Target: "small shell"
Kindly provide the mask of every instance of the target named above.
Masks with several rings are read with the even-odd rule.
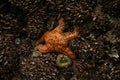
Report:
[[[38,51],[34,50],[32,54],[32,57],[36,57],[40,56],[41,53]]]

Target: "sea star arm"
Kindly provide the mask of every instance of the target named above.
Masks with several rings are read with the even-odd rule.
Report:
[[[50,47],[46,45],[38,45],[37,47],[38,51],[42,53],[43,54],[49,52],[50,52]]]
[[[65,35],[65,40],[69,40],[67,41],[74,39],[78,36],[78,28],[75,28],[73,32],[66,32]]]
[[[61,32],[64,30],[65,23],[64,22],[62,17],[58,22],[59,22],[59,24],[54,30]]]
[[[44,34],[36,43],[36,45],[40,44],[40,43],[44,42]]]
[[[72,51],[71,52],[70,48],[66,48],[61,52],[64,54],[68,56],[72,59],[76,59],[76,57]]]
[[[48,31],[46,32],[45,32],[43,36],[38,40],[37,39],[36,45],[40,44],[41,43],[45,42],[46,35],[50,34],[49,33],[49,31]]]

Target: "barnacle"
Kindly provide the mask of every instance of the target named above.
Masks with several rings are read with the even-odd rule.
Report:
[[[57,56],[57,61],[56,62],[57,66],[62,67],[68,67],[72,62],[70,58],[64,55],[60,54]]]

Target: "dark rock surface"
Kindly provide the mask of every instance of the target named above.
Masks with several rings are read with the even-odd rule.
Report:
[[[120,41],[120,4],[120,0],[0,0],[0,80],[77,80],[119,80],[120,78]],[[70,41],[70,47],[77,57],[77,60],[74,60],[70,66],[62,68],[58,67],[56,63],[57,55],[60,53],[54,53],[54,52],[43,55],[39,55],[33,56],[35,45],[36,40],[40,38],[46,31],[54,29],[58,25],[58,21],[62,16],[65,21],[66,26],[64,31],[73,31],[74,27],[78,27],[80,34],[78,38],[74,40]]]

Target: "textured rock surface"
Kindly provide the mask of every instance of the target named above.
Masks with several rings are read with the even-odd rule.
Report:
[[[120,42],[120,5],[120,0],[64,0],[10,0],[0,0],[0,80],[72,80],[70,79],[95,80],[101,79],[104,80],[116,80],[120,79],[120,46],[119,48]],[[73,31],[74,27],[79,27],[80,36],[76,39],[71,41],[69,45],[70,47],[77,57],[77,61],[72,61],[71,65],[67,67],[61,68],[56,64],[57,57],[58,53],[49,53],[44,55],[40,55],[36,54],[33,56],[35,46],[35,42],[43,35],[43,33],[49,30],[53,30],[58,24],[58,19],[63,17],[65,21],[65,32]]]

